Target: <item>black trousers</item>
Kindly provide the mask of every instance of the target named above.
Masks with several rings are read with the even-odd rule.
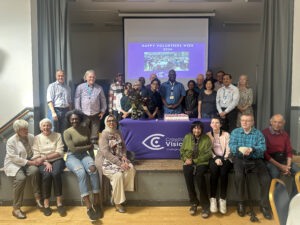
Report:
[[[260,203],[262,207],[268,207],[269,205],[269,201],[268,197],[270,184],[271,180],[266,166],[262,159],[254,159],[250,160],[237,158],[234,158],[233,165],[234,165],[235,175],[235,181],[236,193],[241,202],[245,200],[244,194],[246,177],[250,173],[255,173],[258,177],[261,193],[261,198],[260,196],[261,201]],[[252,190],[251,187],[247,187],[250,193],[258,190]],[[251,199],[252,201],[251,196],[247,196]]]
[[[65,167],[65,162],[63,159],[59,159],[49,163],[53,164],[52,165],[52,172],[46,172],[45,170],[45,166],[43,165],[39,166],[39,170],[42,177],[42,195],[44,199],[49,199],[51,196],[51,192],[52,184],[53,182],[54,194],[56,197],[62,195],[62,174]]]
[[[208,170],[208,166],[204,165],[197,166],[191,165],[183,165],[183,171],[187,188],[189,196],[190,202],[192,204],[196,204],[197,206],[200,202],[200,204],[204,209],[208,209],[209,207],[209,200],[207,192],[207,187],[205,178],[205,174]],[[198,200],[197,195],[195,188],[195,182],[196,182],[200,195],[200,201]]]
[[[237,116],[237,110],[235,107],[234,109],[227,114],[226,115],[224,120],[223,118],[221,119],[222,125],[222,129],[223,129],[228,132],[231,133],[232,130],[236,128]],[[222,109],[224,112],[226,108],[222,108]]]
[[[216,198],[219,176],[220,178],[220,198],[222,199],[226,199],[227,194],[228,178],[228,174],[230,170],[232,167],[232,163],[228,160],[222,160],[223,165],[221,166],[219,166],[216,164],[214,159],[210,159],[209,166],[211,175],[210,178],[210,195],[212,198]]]

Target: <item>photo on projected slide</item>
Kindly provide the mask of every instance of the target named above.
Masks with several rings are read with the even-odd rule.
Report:
[[[160,42],[158,43],[149,42],[145,43],[128,43],[127,60],[127,77],[130,79],[137,79],[141,76],[147,77],[153,73],[157,74],[158,78],[166,80],[168,77],[168,70],[174,69],[177,74],[177,78],[194,79],[197,74],[206,70],[206,63],[207,59],[206,54],[207,46],[203,43],[177,42]]]

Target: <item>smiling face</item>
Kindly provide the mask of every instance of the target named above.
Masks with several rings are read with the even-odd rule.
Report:
[[[88,85],[93,85],[94,84],[96,80],[96,76],[94,72],[89,72],[88,74],[87,72],[86,79]]]
[[[227,87],[231,84],[232,80],[229,75],[225,74],[223,77],[223,83],[225,87]]]
[[[275,115],[271,118],[270,123],[273,130],[278,132],[279,131],[283,129],[285,122],[285,121],[282,115],[278,114],[279,115]]]
[[[117,125],[117,122],[115,118],[111,116],[107,118],[106,123],[107,126],[112,129],[116,129]]]
[[[208,80],[205,85],[205,88],[208,90],[212,90],[213,89],[213,85],[211,80]]]
[[[20,138],[26,138],[28,135],[28,128],[23,128],[25,127],[21,128],[20,128],[17,133]]]
[[[43,122],[45,123],[42,123],[40,127],[42,134],[44,134],[46,136],[50,135],[51,133],[52,126],[51,123],[47,122]]]
[[[210,125],[213,131],[219,131],[221,127],[221,124],[219,119],[217,119],[213,118],[211,121]]]
[[[239,79],[239,86],[247,86],[248,80],[247,76],[245,75],[241,75]]]
[[[56,72],[56,80],[61,84],[63,84],[65,79],[64,74],[64,72],[59,70],[59,71]]]
[[[249,115],[242,115],[241,118],[241,126],[244,130],[245,132],[249,132],[254,124],[254,121],[253,116]]]
[[[192,82],[189,82],[188,85],[188,89],[190,90],[194,90],[195,86],[196,85]]]
[[[201,127],[199,126],[195,126],[192,130],[193,135],[197,138],[198,136],[199,138],[202,132]]]
[[[79,126],[80,120],[79,116],[75,114],[72,114],[70,117],[70,124],[73,125],[71,126],[75,128]]]

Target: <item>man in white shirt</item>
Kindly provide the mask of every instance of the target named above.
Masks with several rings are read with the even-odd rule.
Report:
[[[239,101],[239,92],[238,88],[233,85],[232,84],[232,76],[229,74],[225,74],[223,77],[223,84],[224,86],[222,87],[217,91],[216,104],[218,112],[222,120],[222,128],[230,133],[234,128],[235,130],[236,126],[237,112],[236,107]]]

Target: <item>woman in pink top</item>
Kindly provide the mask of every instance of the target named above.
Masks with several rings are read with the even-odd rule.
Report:
[[[219,210],[222,214],[226,214],[227,210],[226,205],[226,201],[228,178],[228,171],[232,168],[232,164],[229,159],[230,153],[230,149],[228,145],[230,136],[226,131],[221,130],[221,125],[220,118],[212,118],[210,126],[211,126],[212,130],[206,134],[211,138],[212,144],[212,158],[210,159],[209,166],[211,174],[210,181],[210,191],[211,195],[210,202],[210,211],[215,214],[218,210],[216,197],[219,177],[220,177],[220,193],[219,206]]]

